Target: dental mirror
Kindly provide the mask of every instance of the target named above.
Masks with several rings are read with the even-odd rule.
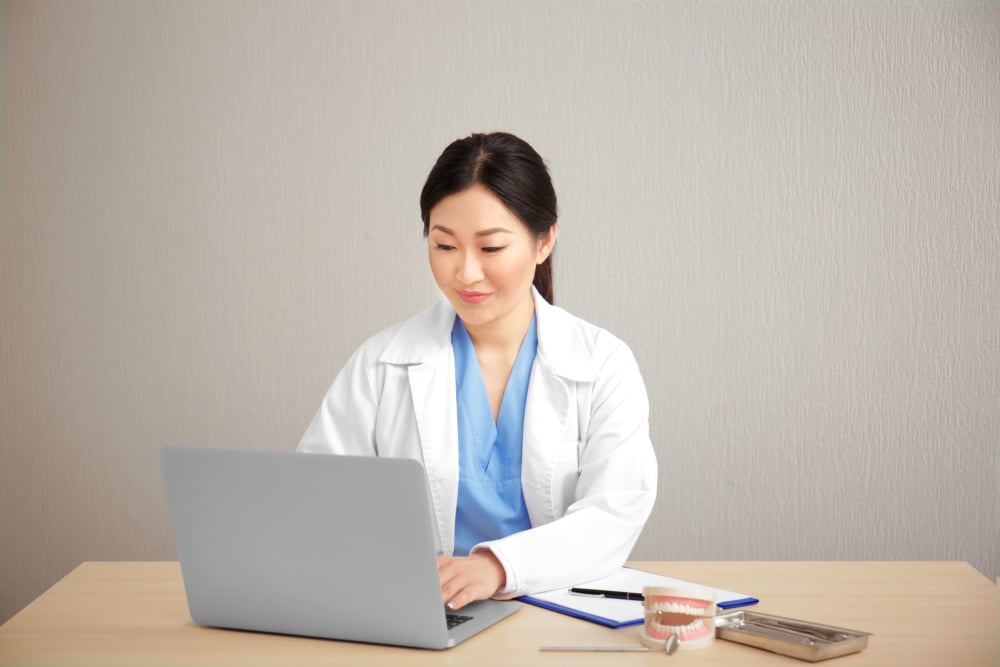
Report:
[[[552,652],[646,652],[658,650],[643,646],[541,646],[539,651]],[[677,634],[671,634],[666,638],[663,651],[669,656],[674,654],[677,650],[679,641]]]

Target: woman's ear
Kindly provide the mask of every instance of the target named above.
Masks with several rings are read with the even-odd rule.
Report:
[[[545,235],[540,238],[538,242],[538,255],[536,263],[540,265],[546,261],[553,251],[557,236],[557,224],[553,224]]]

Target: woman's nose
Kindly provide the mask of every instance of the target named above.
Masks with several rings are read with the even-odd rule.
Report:
[[[460,282],[466,285],[471,285],[482,280],[484,276],[482,270],[480,263],[473,253],[464,253],[460,261],[457,278]]]

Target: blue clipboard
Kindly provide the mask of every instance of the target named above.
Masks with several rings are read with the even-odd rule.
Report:
[[[532,595],[520,596],[519,600],[525,603],[612,628],[619,628],[642,624],[644,620],[644,610],[641,602],[636,601],[576,596],[570,593],[567,588]],[[650,585],[676,587],[691,587],[711,590],[716,593],[717,607],[724,610],[757,604],[759,600],[753,597],[667,577],[624,566],[619,572],[604,578],[580,584],[582,587],[640,592],[644,586]]]

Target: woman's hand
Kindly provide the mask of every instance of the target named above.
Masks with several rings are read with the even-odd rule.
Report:
[[[438,556],[437,561],[443,601],[451,610],[456,610],[475,600],[488,599],[506,584],[505,571],[496,556],[488,549],[466,557]]]

